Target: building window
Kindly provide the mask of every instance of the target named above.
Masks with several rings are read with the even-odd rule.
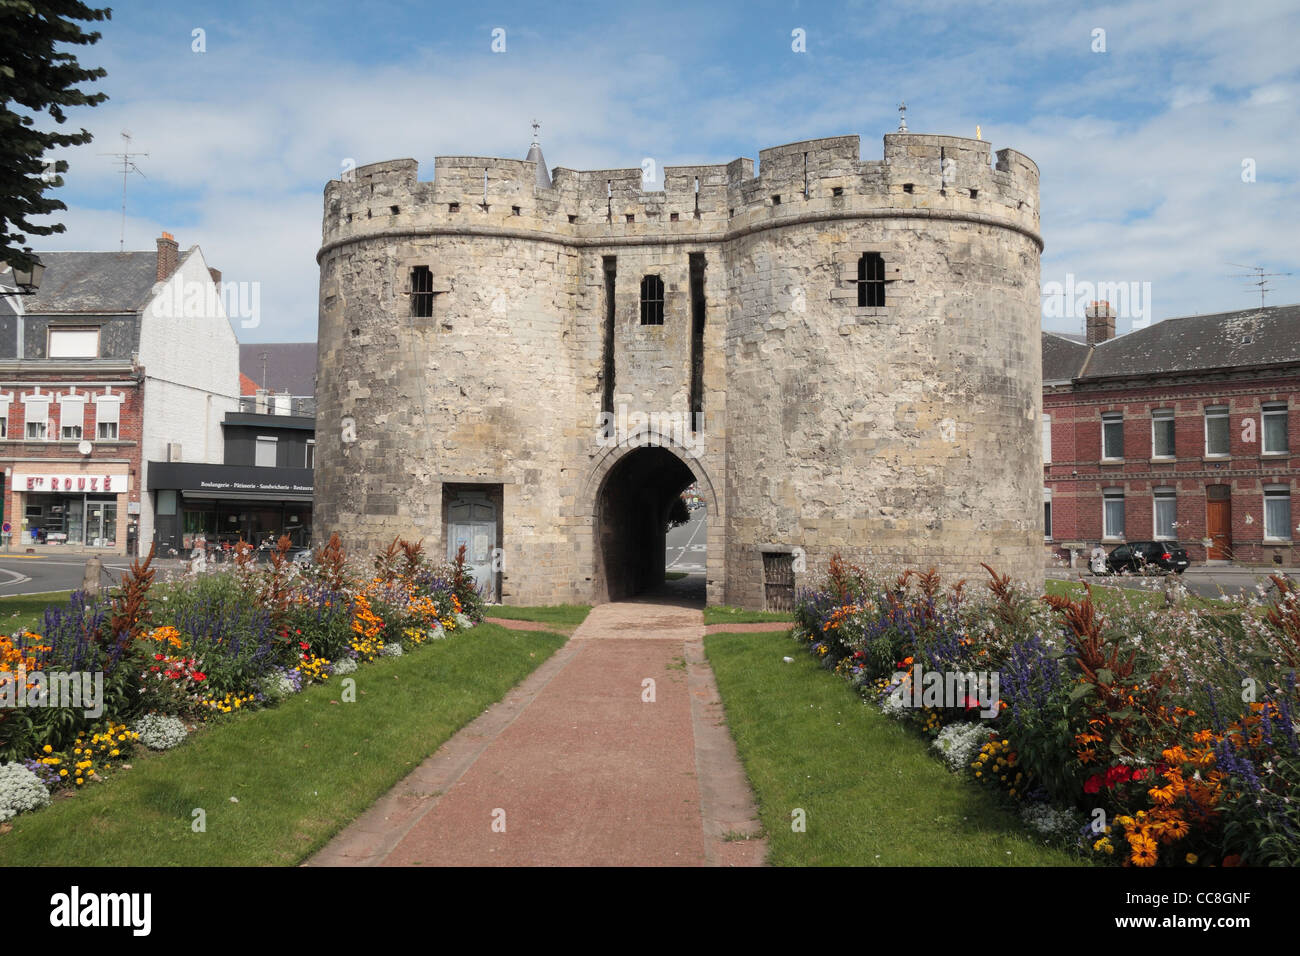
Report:
[[[1210,406],[1205,409],[1205,453],[1206,457],[1217,456],[1227,456],[1230,451],[1230,425],[1229,408],[1225,406]]]
[[[1262,450],[1263,454],[1276,454],[1289,452],[1288,429],[1288,412],[1286,403],[1271,403],[1263,405],[1262,414],[1262,435],[1263,441]]]
[[[95,328],[50,328],[48,332],[48,357],[54,359],[83,358],[97,358],[99,354],[99,330]]]
[[[83,436],[84,413],[85,405],[84,400],[69,400],[65,398],[60,400],[60,415],[61,439],[67,441],[72,440],[79,441]]]
[[[1266,485],[1264,491],[1264,539],[1269,540],[1292,540],[1290,487],[1286,485]]]
[[[97,438],[101,440],[117,440],[119,436],[119,426],[121,402],[117,399],[112,400],[96,400],[94,404],[96,408]]]
[[[1124,494],[1122,489],[1106,489],[1103,494],[1104,507],[1103,512],[1103,537],[1109,539],[1122,539],[1124,535],[1125,522],[1124,509]]]
[[[1051,416],[1044,414],[1042,420],[1042,430],[1043,464],[1050,464],[1052,459],[1051,436]]]
[[[307,439],[305,449],[305,467],[309,469],[314,468],[314,456],[316,443],[314,439]]]
[[[1177,518],[1177,507],[1176,490],[1171,487],[1158,488],[1154,489],[1153,522],[1153,537],[1158,540],[1176,540],[1177,536],[1175,526]]]
[[[662,279],[657,275],[648,275],[642,278],[641,287],[640,313],[642,325],[663,325],[664,319],[664,289]]]
[[[1102,454],[1103,460],[1121,460],[1124,454],[1123,443],[1123,417],[1121,412],[1112,412],[1102,414]]]
[[[0,439],[5,439],[8,437],[7,432],[7,414],[0,417]]]
[[[431,270],[426,266],[415,266],[411,272],[411,316],[426,318],[433,317],[433,287]]]
[[[276,463],[276,452],[278,443],[276,437],[258,436],[256,440],[255,457],[255,467],[274,467]]]
[[[1052,512],[1051,489],[1044,487],[1044,536],[1045,540],[1051,540],[1053,535],[1052,532]]]
[[[1152,458],[1173,458],[1175,454],[1175,426],[1173,410],[1157,410],[1152,412]]]
[[[878,252],[867,252],[859,258],[857,281],[859,307],[885,307],[885,271],[883,257]]]
[[[28,440],[47,440],[48,436],[47,432],[49,401],[24,401],[26,426],[25,433]]]

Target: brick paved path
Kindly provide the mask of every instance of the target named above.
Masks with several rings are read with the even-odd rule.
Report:
[[[696,609],[649,603],[613,603],[596,607],[565,646],[505,698],[464,729],[308,862],[312,865],[757,865],[765,851],[761,840],[726,840],[726,835],[759,831],[752,797],[723,718],[715,684],[702,652],[702,614]],[[646,702],[646,679],[653,680],[654,702]]]

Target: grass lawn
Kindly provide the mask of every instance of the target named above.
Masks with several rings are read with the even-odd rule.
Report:
[[[793,622],[794,618],[792,612],[780,612],[748,610],[731,606],[716,605],[704,607],[704,625],[734,623],[751,623],[775,621],[780,622],[786,621]]]
[[[532,621],[548,624],[569,633],[584,621],[591,609],[590,605],[565,605],[547,606],[515,606],[493,605],[484,608],[484,616],[515,620]]]
[[[44,809],[12,819],[12,831],[0,836],[0,866],[52,865],[71,866],[177,865],[225,866],[295,865],[314,852],[456,732],[512,688],[565,642],[563,636],[483,624],[465,633],[428,644],[401,657],[364,665],[356,674],[356,703],[340,703],[341,678],[334,677],[272,708],[230,718],[201,730],[172,752],[137,756],[132,767]],[[206,811],[206,832],[194,833],[191,828],[195,808]]]
[[[65,605],[70,595],[70,590],[36,594],[0,597],[0,632],[11,635],[15,630],[33,628],[44,621],[44,610],[51,605]]]
[[[789,636],[776,632],[705,637],[705,650],[719,685],[729,725],[759,804],[760,815],[769,843],[768,862],[774,865],[916,866],[921,865],[990,866],[1063,866],[1087,864],[1068,852],[1044,846],[992,793],[948,771],[917,733],[888,718],[864,702],[846,682],[824,670]],[[806,833],[792,831],[792,810],[806,811]],[[783,655],[795,658],[792,664],[782,663]]]

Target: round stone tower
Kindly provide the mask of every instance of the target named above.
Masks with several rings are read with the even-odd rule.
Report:
[[[433,181],[419,182],[415,160],[398,160],[359,168],[326,187],[320,301],[315,527],[318,538],[337,530],[352,553],[374,552],[400,534],[443,556],[463,545],[485,588],[509,604],[613,600],[662,580],[666,509],[684,487],[695,482],[708,509],[708,601],[763,607],[822,574],[831,555],[980,575],[979,562],[1041,584],[1041,507],[1038,178],[1032,161],[978,140],[901,133],[886,136],[884,161],[860,161],[857,136],[817,140],[761,151],[758,177],[751,161],[663,169],[661,191],[644,190],[641,169],[547,172],[536,143],[525,161],[439,156]]]

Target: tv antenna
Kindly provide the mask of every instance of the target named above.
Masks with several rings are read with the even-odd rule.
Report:
[[[132,135],[129,130],[123,130],[120,135],[123,141],[122,151],[117,153],[100,153],[100,155],[114,156],[120,162],[123,178],[122,201],[121,211],[122,215],[121,230],[119,245],[119,252],[124,251],[124,235],[125,231],[127,179],[131,172],[139,173],[143,178],[147,178],[134,161],[134,157],[142,156],[149,157],[148,153],[130,151]]]
[[[1270,291],[1268,279],[1272,277],[1290,276],[1292,273],[1266,273],[1263,266],[1250,266],[1233,263],[1228,264],[1249,271],[1241,273],[1232,274],[1230,277],[1244,278],[1249,280],[1251,284],[1259,287],[1261,300],[1261,308],[1265,307],[1265,294]]]

